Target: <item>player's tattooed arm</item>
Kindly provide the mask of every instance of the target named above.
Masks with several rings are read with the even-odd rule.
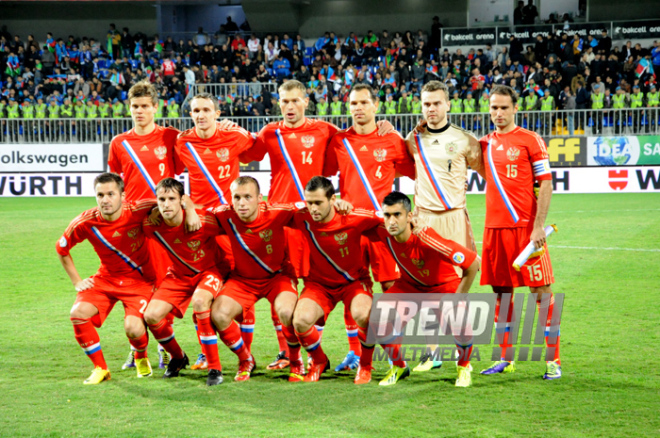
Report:
[[[65,271],[69,277],[76,291],[79,292],[90,288],[94,286],[93,278],[89,278],[81,279],[81,278],[70,255],[63,256],[59,254],[58,255],[61,263]]]
[[[335,208],[338,213],[342,215],[348,215],[353,209],[353,205],[347,201],[339,199],[335,201]]]
[[[191,233],[196,231],[201,228],[201,219],[195,210],[195,206],[189,196],[184,194],[182,198],[182,202],[183,206],[186,211],[185,227],[187,232]]]

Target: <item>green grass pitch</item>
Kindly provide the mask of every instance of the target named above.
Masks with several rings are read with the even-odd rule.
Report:
[[[93,198],[0,199],[0,246],[3,259],[0,271],[0,436],[97,436],[101,437],[218,436],[243,437],[308,436],[318,437],[565,436],[587,437],[660,436],[660,375],[660,315],[657,302],[660,290],[660,194],[615,194],[611,195],[555,195],[547,223],[557,223],[560,232],[549,239],[556,281],[554,291],[566,294],[562,323],[563,379],[550,382],[542,381],[543,362],[519,362],[515,374],[484,377],[477,372],[489,365],[491,346],[481,347],[482,362],[474,363],[473,388],[454,388],[456,372],[453,364],[410,378],[393,387],[381,388],[376,382],[385,375],[387,363],[377,362],[372,384],[355,387],[352,373],[327,373],[317,384],[289,384],[284,372],[265,372],[265,365],[275,357],[277,346],[266,303],[259,303],[253,350],[259,366],[249,383],[235,383],[236,359],[223,344],[219,345],[226,378],[224,385],[206,388],[204,372],[185,370],[180,378],[164,382],[158,369],[153,378],[137,380],[134,371],[120,371],[129,346],[123,334],[121,305],[117,307],[99,333],[113,379],[93,387],[82,386],[92,366],[75,341],[68,314],[76,294],[55,255],[54,244],[73,217],[94,204]],[[340,307],[331,316],[322,342],[334,366],[348,350]],[[178,340],[191,356],[199,353],[190,312],[175,325]],[[99,261],[87,242],[71,252],[82,276],[94,274]],[[485,210],[483,195],[469,195],[468,202],[477,241],[481,240]],[[148,348],[153,364],[156,360],[155,341]],[[476,286],[472,292],[488,292],[487,288]]]

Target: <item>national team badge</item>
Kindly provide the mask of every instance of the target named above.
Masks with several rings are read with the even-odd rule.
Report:
[[[516,161],[518,158],[520,154],[520,150],[518,148],[514,147],[510,147],[507,151],[507,156],[510,161]]]
[[[301,139],[302,145],[306,148],[310,148],[314,147],[315,142],[315,138],[312,136],[303,136]]]
[[[343,245],[347,243],[348,235],[346,232],[342,232],[342,233],[335,234],[334,237],[337,242],[339,245]]]
[[[131,238],[134,239],[137,237],[139,230],[139,228],[137,227],[128,231],[127,235]]]
[[[164,146],[160,146],[154,149],[154,153],[159,160],[163,160],[166,156],[167,152],[167,148]]]
[[[59,242],[60,247],[62,247],[62,248],[66,247],[68,243],[66,237],[62,236],[62,237]]]
[[[452,142],[445,144],[446,153],[452,155],[456,154],[457,150],[458,149],[456,144]]]
[[[197,240],[193,240],[193,241],[188,242],[187,246],[193,251],[197,251],[201,244],[201,241]]]
[[[465,258],[464,254],[460,252],[456,252],[452,257],[453,261],[458,264],[462,264],[465,259]]]
[[[411,261],[417,268],[422,269],[425,264],[424,260],[412,258]]]
[[[378,162],[383,162],[385,159],[387,155],[387,151],[383,149],[377,149],[373,152],[375,160]]]
[[[273,233],[273,232],[271,229],[267,229],[259,233],[259,235],[265,242],[269,242],[271,240]]]
[[[223,148],[216,152],[216,155],[221,162],[226,162],[229,158],[229,151],[227,148]]]

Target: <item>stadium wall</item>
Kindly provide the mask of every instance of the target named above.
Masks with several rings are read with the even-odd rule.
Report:
[[[657,0],[636,0],[633,2],[619,2],[608,0],[588,0],[587,12],[589,21],[603,21],[626,20],[638,20],[650,17],[660,17],[660,2]]]
[[[2,17],[2,24],[7,26],[7,31],[13,34],[18,34],[25,42],[28,34],[34,34],[36,41],[46,41],[46,32],[52,32],[55,37],[60,37],[64,39],[71,34],[93,38],[104,43],[110,23],[115,23],[120,33],[123,27],[128,27],[131,33],[142,32],[149,36],[158,32],[157,13],[156,8],[151,4],[131,2],[15,2],[0,2],[0,17]]]

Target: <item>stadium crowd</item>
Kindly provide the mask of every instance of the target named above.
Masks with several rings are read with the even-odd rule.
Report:
[[[201,27],[195,36],[189,39],[131,34],[126,27],[121,32],[111,23],[106,44],[91,38],[70,35],[64,39],[46,33],[44,43],[39,43],[32,34],[24,41],[21,35],[4,33],[0,37],[0,65],[7,66],[1,73],[0,118],[128,118],[127,89],[145,77],[155,85],[161,98],[157,117],[179,117],[189,86],[209,83],[233,85],[220,98],[222,116],[278,115],[275,97],[260,84],[268,82],[280,83],[292,77],[307,85],[310,102],[307,112],[312,115],[347,115],[346,102],[351,86],[358,83],[370,84],[379,91],[382,114],[421,114],[420,86],[431,80],[441,80],[449,86],[453,113],[487,112],[488,89],[497,84],[508,84],[522,95],[521,110],[590,109],[658,107],[660,101],[654,71],[660,67],[660,48],[655,41],[651,48],[630,42],[615,47],[604,29],[600,38],[559,35],[538,36],[535,43],[526,45],[512,35],[509,46],[473,48],[441,49],[436,16],[431,37],[423,31],[350,33],[345,39],[327,31],[309,48],[300,35],[243,35],[231,20],[214,35],[208,35]],[[577,128],[586,121],[578,116]]]

